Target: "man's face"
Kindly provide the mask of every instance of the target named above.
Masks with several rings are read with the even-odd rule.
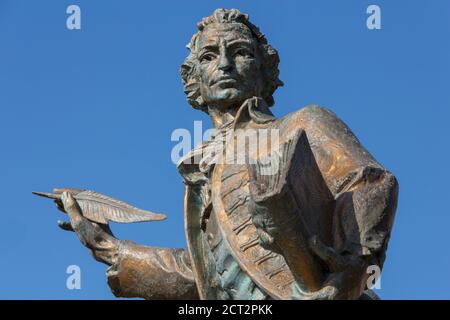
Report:
[[[209,105],[227,108],[243,102],[244,100],[253,96],[260,96],[262,78],[260,73],[261,59],[258,50],[258,44],[248,29],[237,23],[229,23],[225,24],[212,24],[207,26],[201,34],[197,44],[201,78],[200,81],[200,89],[203,100]]]

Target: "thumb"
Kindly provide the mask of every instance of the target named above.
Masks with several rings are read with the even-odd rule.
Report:
[[[83,219],[82,215],[81,210],[78,205],[72,194],[66,191],[62,193],[61,197],[61,201],[63,205],[65,212],[69,215],[71,222],[72,226],[73,226],[81,222]]]
[[[335,251],[334,249],[323,244],[321,240],[316,236],[311,237],[309,241],[309,245],[313,252],[328,265],[330,271],[334,272],[339,271],[345,268],[346,263],[344,258]]]
[[[63,220],[58,220],[57,223],[60,228],[66,231],[69,231],[74,232],[74,230],[70,222],[62,221]]]

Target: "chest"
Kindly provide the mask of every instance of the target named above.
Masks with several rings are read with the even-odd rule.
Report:
[[[214,269],[215,278],[214,283],[232,293],[240,299],[248,299],[252,296],[257,296],[261,298],[269,296],[285,299],[290,297],[292,284],[294,279],[284,259],[281,255],[265,249],[261,246],[257,232],[252,220],[252,215],[249,203],[249,179],[247,170],[244,165],[217,165],[212,174],[205,208],[201,220],[201,231],[208,258],[208,269]]]

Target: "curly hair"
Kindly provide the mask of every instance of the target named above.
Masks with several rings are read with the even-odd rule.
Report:
[[[267,41],[264,35],[260,32],[259,28],[251,23],[247,14],[242,13],[236,9],[216,9],[212,15],[204,18],[197,25],[199,31],[193,35],[190,42],[187,46],[190,52],[182,65],[180,70],[181,76],[184,86],[184,91],[190,105],[207,113],[207,106],[201,96],[199,83],[198,64],[196,45],[201,33],[207,25],[218,23],[239,23],[248,28],[259,44],[259,50],[262,56],[262,64],[261,69],[263,76],[263,82],[262,97],[269,107],[274,104],[273,94],[278,87],[283,86],[283,82],[279,78],[279,72],[278,65],[280,61],[278,53]]]

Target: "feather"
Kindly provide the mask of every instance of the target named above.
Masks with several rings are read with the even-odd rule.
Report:
[[[83,216],[92,221],[97,223],[106,224],[110,221],[122,223],[127,223],[164,220],[167,217],[163,214],[155,213],[137,208],[126,203],[94,191],[75,189],[54,189],[54,193],[33,192],[33,194],[53,199],[60,202],[62,193],[65,191],[70,192],[79,205]]]

